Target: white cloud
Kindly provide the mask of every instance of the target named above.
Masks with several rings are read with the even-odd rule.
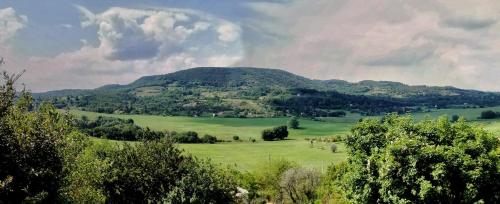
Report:
[[[15,10],[11,7],[7,7],[9,8],[0,9],[0,44],[5,42],[12,38],[18,30],[22,29],[24,27],[28,20],[27,16],[23,15],[17,15]]]
[[[240,31],[239,27],[233,24],[227,23],[220,25],[217,29],[218,34],[219,32],[219,40],[227,42],[231,42],[234,41],[239,38],[240,32]]]
[[[298,0],[275,3],[249,3],[248,7],[257,12],[257,17],[247,21],[248,26],[259,33],[266,33],[269,40],[262,43],[258,41],[246,43],[247,56],[240,64],[246,65],[285,68],[295,73],[319,79],[327,79],[338,78],[353,81],[369,79],[399,81],[412,84],[445,85],[453,85],[458,87],[500,91],[497,80],[500,62],[498,47],[500,43],[500,27],[497,23],[500,17],[500,2],[491,0],[483,1],[469,1],[465,0],[449,1],[412,0],[406,1],[391,0],[379,1],[368,1],[360,0],[340,1],[322,0],[312,1]]]
[[[179,9],[133,9],[113,7],[106,10],[101,13],[95,13],[81,6],[75,6],[82,16],[81,26],[85,29],[91,27],[97,28],[97,43],[89,43],[82,38],[82,47],[75,51],[62,53],[54,57],[33,57],[17,61],[23,61],[21,67],[27,67],[27,73],[22,77],[27,86],[35,91],[42,91],[66,88],[91,88],[112,83],[129,83],[141,76],[148,75],[163,74],[197,66],[230,66],[240,60],[244,54],[240,38],[239,29],[232,31],[239,33],[231,35],[231,42],[220,42],[217,29],[222,25],[238,26],[225,20],[198,11]],[[15,70],[12,63],[10,70]]]

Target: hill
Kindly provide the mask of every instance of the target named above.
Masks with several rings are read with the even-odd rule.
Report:
[[[108,85],[91,90],[65,90],[34,94],[40,100],[50,100],[59,107],[71,106],[90,111],[112,113],[155,114],[168,115],[209,115],[216,114],[220,116],[235,117],[269,117],[289,114],[311,116],[335,116],[342,115],[341,109],[369,115],[373,115],[388,112],[400,112],[417,111],[430,108],[491,106],[500,104],[500,93],[494,93],[460,89],[451,87],[409,86],[398,82],[376,81],[363,81],[355,83],[339,80],[313,80],[278,69],[252,68],[236,67],[232,68],[210,67],[199,67],[162,75],[146,76],[126,85]]]

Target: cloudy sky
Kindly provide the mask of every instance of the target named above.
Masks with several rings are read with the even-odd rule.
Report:
[[[500,91],[500,1],[426,0],[279,0],[270,1],[198,0],[169,1],[165,0],[79,1],[55,0],[39,1],[17,0],[0,0],[0,56],[5,58],[5,63],[0,69],[13,73],[27,70],[21,80],[30,90],[37,91],[72,88],[92,88],[111,83],[125,84],[145,75],[163,74],[198,66],[242,66],[279,68],[314,79],[341,79],[349,81],[372,80],[384,80],[397,81],[409,84],[450,85],[461,88]]]

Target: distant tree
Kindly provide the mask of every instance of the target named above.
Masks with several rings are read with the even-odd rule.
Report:
[[[238,141],[240,139],[239,136],[235,135],[233,136],[233,140]]]
[[[82,132],[95,137],[104,137],[108,139],[133,141],[140,140],[150,140],[159,139],[164,137],[164,133],[160,131],[154,131],[148,128],[149,127],[143,128],[133,123],[135,122],[131,119],[123,119],[111,117],[106,117],[100,116],[96,119],[91,121],[86,116],[82,116],[81,120],[75,120],[74,123],[77,128]]]
[[[271,129],[265,129],[264,131],[263,129],[262,135],[262,139],[266,141],[271,141],[275,139],[274,131]]]
[[[288,120],[288,127],[292,129],[298,129],[300,124],[298,119],[296,119],[298,118],[294,116],[292,117]]]
[[[213,144],[217,142],[217,138],[216,137],[211,135],[206,134],[201,138],[200,142],[204,143],[208,143]]]
[[[352,202],[371,203],[500,203],[500,172],[498,168],[500,161],[500,141],[484,130],[469,124],[462,120],[452,123],[448,119],[443,117],[438,120],[426,120],[416,123],[410,116],[404,117],[389,115],[381,121],[372,119],[360,121],[351,131],[352,133],[345,142],[348,150],[348,170],[342,178],[346,195]]]
[[[483,119],[493,119],[499,117],[500,117],[500,114],[495,112],[491,110],[487,110],[482,112],[481,111],[481,115],[480,118]]]
[[[201,142],[198,136],[198,133],[193,131],[189,131],[185,132],[177,133],[173,135],[173,139],[175,142],[182,143],[199,143]]]
[[[262,135],[262,139],[266,141],[278,140],[282,140],[288,137],[288,133],[287,126],[280,126],[270,129],[263,130]]]
[[[453,115],[451,118],[451,122],[457,122],[459,120],[459,116],[457,115]]]

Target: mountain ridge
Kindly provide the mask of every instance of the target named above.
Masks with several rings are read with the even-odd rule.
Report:
[[[467,89],[450,86],[422,85],[410,85],[402,82],[381,80],[382,81],[372,80],[363,80],[356,82],[352,82],[339,79],[329,79],[325,80],[313,79],[298,75],[281,69],[273,68],[245,67],[195,67],[177,71],[175,72],[164,74],[143,76],[127,84],[108,84],[92,89],[68,89],[54,90],[36,93],[39,94],[51,93],[61,91],[68,91],[72,90],[79,91],[104,90],[119,88],[135,88],[148,85],[152,86],[155,85],[164,85],[164,83],[155,84],[154,82],[150,82],[151,80],[155,81],[157,77],[165,80],[183,74],[184,82],[191,81],[194,80],[185,80],[187,73],[203,70],[222,70],[226,71],[241,70],[251,70],[261,72],[273,72],[283,74],[300,78],[310,82],[309,86],[298,86],[301,88],[314,88],[314,85],[329,84],[333,86],[353,86],[376,87],[385,84],[397,85],[409,88],[432,89],[447,89],[465,91],[472,91],[486,93],[493,93],[500,94],[500,92],[487,91],[471,89]],[[340,89],[336,91],[349,94],[349,92]],[[328,87],[334,90],[339,87]],[[191,75],[187,77],[193,77]]]
[[[234,117],[264,116],[263,117],[292,114],[297,115],[326,115],[339,110],[348,110],[370,115],[391,112],[401,112],[416,111],[427,108],[441,108],[455,106],[468,107],[500,105],[500,93],[461,89],[453,87],[425,86],[411,86],[399,82],[366,80],[355,83],[339,80],[314,80],[279,69],[239,67],[198,67],[161,75],[144,76],[131,83],[123,85],[111,84],[88,90],[65,90],[34,94],[40,100],[50,100],[59,107],[71,106],[90,111],[147,114],[180,115],[209,115],[220,112],[225,112]]]

